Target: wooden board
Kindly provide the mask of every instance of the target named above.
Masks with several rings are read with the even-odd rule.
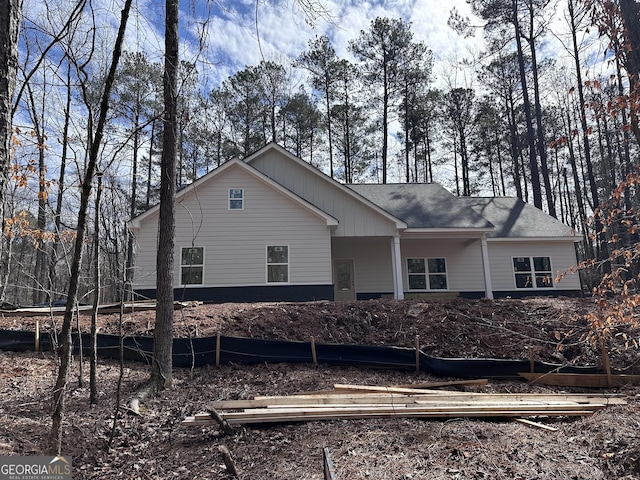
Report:
[[[517,374],[533,383],[558,386],[570,386],[596,388],[602,388],[619,387],[625,385],[640,385],[640,375],[618,375],[596,374],[581,374],[559,373],[536,373],[520,372]]]
[[[348,392],[330,391],[329,393],[286,396],[258,396],[253,399],[241,400],[222,400],[213,402],[207,407],[212,410],[236,410],[254,408],[285,406],[353,404],[410,404],[414,403],[429,404],[445,403],[452,404],[461,404],[467,402],[474,404],[479,402],[495,404],[514,403],[556,404],[566,402],[577,404],[589,404],[593,403],[606,405],[627,404],[622,395],[614,394],[597,395],[581,394],[550,394],[470,393],[439,391],[435,394],[429,395],[420,394],[416,395],[389,393]]]
[[[589,415],[609,405],[626,403],[622,395],[610,394],[601,395],[581,394],[464,393],[465,392],[365,385],[345,385],[338,384],[335,389],[327,392],[313,392],[302,395],[256,397],[251,400],[233,400],[212,402],[209,410],[216,413],[227,425],[299,422],[321,420],[384,418],[447,418],[506,417],[511,418]],[[198,414],[183,421],[187,425],[211,425],[220,424],[209,414]]]
[[[15,316],[29,317],[36,316],[64,315],[67,307],[63,306],[56,307],[52,306],[46,306],[44,307],[29,307],[6,310],[7,309],[0,310],[0,315],[8,317]],[[139,301],[135,302],[127,302],[121,307],[125,313],[130,313],[136,311],[155,310],[156,306],[156,301]],[[119,313],[121,309],[120,303],[113,303],[98,306],[98,313],[105,314]],[[73,309],[81,314],[93,314],[93,307],[90,305],[80,305]],[[195,304],[198,302],[180,302],[176,301],[174,304],[174,309],[181,309]]]

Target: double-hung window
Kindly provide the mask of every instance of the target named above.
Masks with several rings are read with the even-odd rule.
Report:
[[[229,202],[228,206],[229,210],[244,210],[244,188],[229,188]]]
[[[408,280],[409,290],[446,290],[448,287],[446,269],[446,262],[444,258],[407,258],[407,264]]]
[[[287,283],[289,280],[289,259],[288,246],[267,246],[267,283]]]
[[[190,285],[203,284],[204,256],[204,247],[183,247],[181,250],[181,285]]]
[[[533,256],[531,257],[513,257],[513,263],[516,288],[520,289],[533,288],[531,289],[549,288],[553,288],[554,284],[553,279],[550,257],[539,257]]]

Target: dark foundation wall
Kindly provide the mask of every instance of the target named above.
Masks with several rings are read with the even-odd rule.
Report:
[[[334,290],[333,285],[280,285],[278,286],[256,286],[236,287],[178,288],[174,289],[174,300],[179,301],[200,301],[206,303],[227,303],[270,302],[299,302],[325,300],[334,301]],[[145,298],[156,298],[156,289],[136,289],[134,293]]]
[[[282,285],[278,286],[217,287],[205,288],[175,288],[174,293],[174,299],[178,301],[200,301],[206,303],[238,303],[261,302],[300,302],[324,300],[334,301],[334,285]],[[494,291],[494,298],[522,298],[534,296],[580,297],[584,294],[579,290],[565,290],[552,289],[548,290],[522,290]],[[447,292],[447,294],[420,295],[410,292],[405,293],[405,299],[424,300],[446,299],[458,297],[470,299],[480,299],[486,297],[483,291],[475,292]],[[382,298],[393,298],[393,294],[388,292],[381,292],[377,293],[357,293],[357,300],[366,300]],[[156,298],[156,289],[136,289],[134,293],[144,298]]]
[[[552,289],[544,290],[538,289],[526,290],[494,291],[494,298],[514,298],[516,299],[534,296],[539,297],[580,297],[585,296],[581,290],[568,290]]]

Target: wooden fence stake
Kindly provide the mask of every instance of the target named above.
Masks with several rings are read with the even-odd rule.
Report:
[[[315,340],[313,336],[312,335],[310,345],[311,343],[311,349],[313,364],[316,365],[317,365],[317,358]]]
[[[217,448],[223,457],[223,460],[225,464],[226,469],[229,474],[235,478],[239,478],[238,472],[236,468],[235,463],[232,458],[229,450],[225,445],[221,445]]]
[[[220,332],[217,332],[216,339],[216,359],[215,361],[216,367],[220,367],[220,357],[221,351],[220,353],[221,343],[221,336]]]
[[[337,480],[337,478],[333,464],[329,454],[329,450],[325,447],[323,450],[323,460],[324,480]]]
[[[416,335],[415,340],[415,357],[416,369],[416,373],[420,373],[420,348],[419,335]]]
[[[529,350],[529,357],[530,369],[530,373],[535,373],[534,354],[533,347],[530,347]]]
[[[35,335],[35,351],[38,352],[40,351],[40,333],[39,320],[36,320]]]
[[[606,374],[607,378],[607,385],[610,389],[612,386],[612,374],[610,364],[610,360],[609,356],[608,351],[605,345],[604,338],[600,337],[600,343],[602,356],[602,360],[603,368]]]

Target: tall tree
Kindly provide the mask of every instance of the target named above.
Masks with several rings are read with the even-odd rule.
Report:
[[[342,167],[336,166],[335,175],[346,183],[351,183],[362,177],[367,164],[370,159],[370,147],[368,135],[368,120],[363,107],[356,100],[361,77],[356,67],[347,60],[339,60],[336,66],[337,82],[337,88],[335,92],[336,103],[332,108],[331,115],[334,121],[335,131],[335,143],[338,154],[342,156]]]
[[[44,106],[44,99],[46,95],[46,87],[41,93],[42,98],[37,101],[31,85],[27,85],[29,112],[33,126],[32,131],[37,143],[38,161],[38,206],[37,223],[36,227],[39,232],[44,233],[46,229],[47,215],[47,197],[48,193],[46,177],[46,167],[45,163],[47,147],[46,142]],[[47,254],[46,245],[43,241],[36,244],[36,258],[33,273],[32,304],[39,304],[45,300],[46,296],[46,283],[45,279],[47,274]]]
[[[88,206],[106,124],[110,96],[113,85],[120,56],[132,0],[126,0],[122,10],[119,28],[112,55],[111,62],[102,93],[97,124],[89,145],[89,152],[86,172],[81,185],[81,201],[78,216],[77,228],[70,274],[71,278],[67,295],[67,303],[60,336],[62,343],[61,359],[53,395],[53,423],[51,433],[51,452],[57,455],[61,454],[62,430],[62,425],[65,408],[67,380],[73,347],[71,333],[71,325],[75,308],[80,277],[80,269],[84,247],[88,216]]]
[[[179,67],[178,36],[179,0],[166,0],[165,36],[164,91],[164,129],[161,168],[161,175],[156,285],[157,285],[157,301],[154,334],[151,376],[152,385],[159,390],[171,387],[173,381],[172,372],[172,364],[174,281],[173,277],[174,263],[174,252],[176,173],[178,134],[178,73]]]
[[[264,129],[264,122],[265,114],[259,84],[259,73],[256,67],[248,67],[238,72],[223,82],[223,87],[228,107],[227,114],[229,121],[232,148],[228,155],[233,156],[238,155],[244,157],[263,146],[267,141]]]
[[[537,45],[540,38],[546,30],[546,21],[540,20],[542,16],[542,12],[549,7],[549,0],[525,0],[528,30],[522,35],[528,44],[531,56],[531,63],[532,83],[534,95],[534,112],[536,124],[537,149],[540,161],[541,173],[545,189],[547,203],[548,213],[556,218],[555,207],[555,202],[551,185],[551,181],[547,158],[547,142],[545,136],[545,130],[542,115],[542,108],[540,94],[539,63],[537,59]]]
[[[488,64],[483,67],[479,75],[480,80],[493,96],[499,99],[502,112],[502,118],[509,136],[509,150],[511,161],[511,166],[512,182],[518,198],[524,198],[520,159],[522,147],[517,117],[519,86],[519,68],[517,59],[515,54],[499,55]]]
[[[401,65],[407,51],[410,47],[413,35],[410,29],[410,24],[400,19],[392,19],[379,17],[371,22],[369,31],[361,31],[358,38],[349,42],[349,47],[356,57],[363,62],[364,78],[373,86],[378,86],[381,90],[381,104],[382,114],[381,118],[382,140],[381,158],[382,176],[382,184],[387,183],[388,159],[388,142],[389,114],[394,103],[398,89],[401,84]]]
[[[145,140],[145,127],[150,123],[155,123],[155,112],[160,110],[156,96],[159,79],[159,65],[150,63],[146,54],[139,52],[125,52],[122,61],[114,87],[114,107],[121,119],[128,122],[125,132],[131,141],[131,188],[129,212],[131,219],[140,211],[140,206],[138,190],[139,184],[139,170],[143,144]],[[133,234],[128,229],[124,229],[128,242],[125,277],[127,283],[131,282],[133,262]],[[149,142],[153,142],[152,134]]]
[[[270,142],[278,142],[277,127],[277,115],[280,109],[283,105],[287,96],[288,85],[288,81],[285,69],[282,65],[272,61],[263,61],[257,66],[257,71],[259,82],[261,100],[264,106],[266,115],[264,121],[264,126],[265,136]]]
[[[319,142],[318,138],[318,134],[321,128],[321,114],[312,100],[306,92],[302,90],[289,98],[281,110],[279,115],[282,117],[283,129],[283,145],[286,149],[290,144],[293,144],[293,151],[295,155],[301,158],[305,158],[309,163],[314,164],[313,158],[315,142]]]
[[[22,0],[5,0],[0,3],[0,218],[4,228],[4,211],[5,189],[10,161],[12,130],[12,110],[18,63],[18,37],[20,21],[22,10]]]
[[[640,144],[640,37],[640,4],[634,0],[587,0],[586,4],[591,10],[592,23],[599,28],[600,35],[608,38],[609,42],[607,48],[613,52],[625,70],[629,80],[629,93],[627,97],[630,108],[630,126],[636,138],[636,142]]]
[[[329,38],[325,35],[323,35],[309,42],[309,50],[301,54],[296,60],[295,64],[308,70],[311,74],[311,80],[313,88],[321,92],[324,99],[324,111],[329,153],[329,173],[331,178],[334,178],[333,139],[332,117],[331,112],[334,96],[334,91],[337,87],[338,78],[337,71],[338,59],[335,50],[331,44]]]
[[[402,122],[402,129],[404,133],[405,175],[406,183],[410,182],[411,172],[410,158],[412,139],[412,129],[416,128],[420,117],[424,112],[418,112],[416,107],[419,103],[419,99],[426,93],[431,76],[433,60],[432,52],[422,43],[411,43],[404,52],[404,57],[400,65],[399,79],[401,100],[399,110],[400,118]],[[417,182],[417,167],[418,161],[414,153],[414,177]]]
[[[475,117],[475,92],[471,89],[455,88],[444,94],[444,111],[447,119],[455,133],[454,137],[459,144],[453,146],[460,153],[461,163],[462,187],[462,196],[471,196],[470,168],[470,162],[468,141]],[[459,174],[456,168],[456,180]]]
[[[525,117],[528,146],[530,175],[534,204],[537,208],[542,209],[542,189],[536,151],[536,133],[533,124],[532,104],[529,97],[527,69],[527,61],[522,44],[523,38],[523,29],[521,25],[521,5],[524,0],[470,0],[472,11],[486,22],[484,26],[485,35],[491,44],[493,51],[500,51],[511,39],[515,40],[515,52],[518,63],[524,113]],[[464,22],[456,27],[459,31],[469,31],[468,23]]]

